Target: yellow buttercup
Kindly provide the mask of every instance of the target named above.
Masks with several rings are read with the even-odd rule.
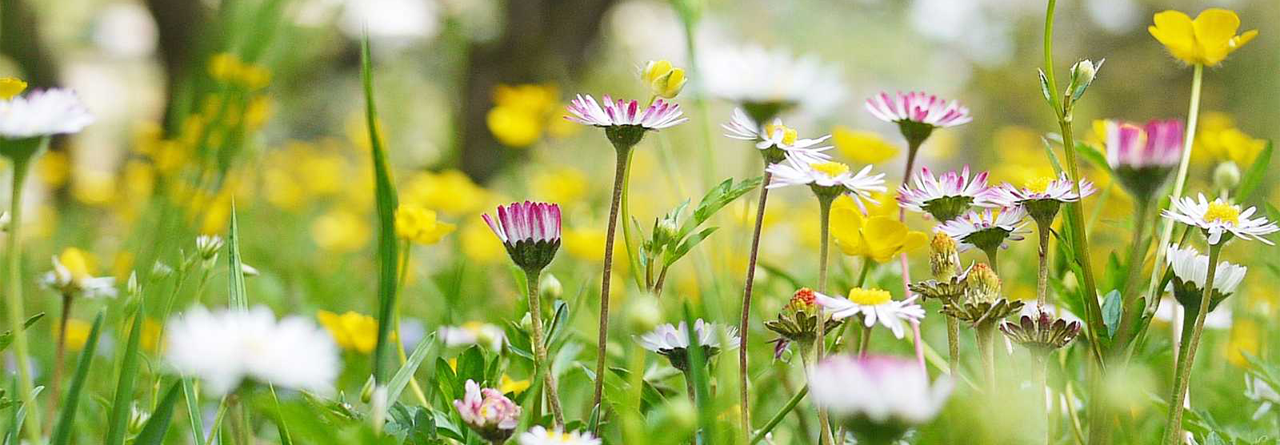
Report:
[[[1240,26],[1240,19],[1234,11],[1214,8],[1203,11],[1193,20],[1183,12],[1171,10],[1158,13],[1154,16],[1154,25],[1148,27],[1150,34],[1167,48],[1173,56],[1189,64],[1196,65],[1215,66],[1221,63],[1228,55],[1246,44],[1257,36],[1258,31],[1251,30],[1239,35],[1235,34]]]
[[[886,216],[865,216],[853,206],[840,206],[832,209],[831,220],[831,234],[840,250],[847,255],[863,257],[879,263],[886,262],[901,254],[924,246],[928,241],[927,235],[922,232],[912,231],[903,223]]]

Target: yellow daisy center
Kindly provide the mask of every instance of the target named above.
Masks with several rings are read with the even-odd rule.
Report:
[[[850,290],[848,295],[848,299],[860,305],[867,306],[875,306],[887,303],[892,300],[890,292],[879,289],[869,289],[855,288]]]
[[[1210,222],[1218,221],[1231,223],[1233,225],[1239,225],[1239,220],[1240,212],[1239,208],[1233,205],[1215,201],[1209,204],[1208,208],[1203,217],[1205,221]]]
[[[850,169],[848,165],[842,163],[829,161],[811,165],[814,170],[824,174],[829,177],[834,178],[844,174],[848,173]]]
[[[782,143],[786,145],[792,145],[798,140],[798,132],[792,128],[779,124],[767,124],[765,127],[765,131],[771,136],[780,130],[783,132]]]
[[[1041,176],[1027,181],[1024,185],[1025,189],[1034,193],[1045,193],[1052,182],[1054,178]]]

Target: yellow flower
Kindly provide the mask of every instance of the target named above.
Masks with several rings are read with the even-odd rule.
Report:
[[[509,147],[514,147],[518,148],[530,146],[542,137],[544,120],[539,114],[529,113],[514,107],[497,106],[489,110],[486,116],[486,123],[491,133],[498,142]]]
[[[1254,138],[1236,127],[1234,121],[1230,116],[1223,113],[1214,112],[1206,114],[1203,124],[1198,131],[1195,142],[1196,146],[1192,153],[1193,162],[1202,163],[1208,161],[1214,164],[1229,161],[1233,162],[1242,169],[1249,168],[1266,145],[1266,141]]]
[[[66,320],[66,328],[64,342],[68,351],[80,351],[85,345],[92,327],[91,323],[82,320],[70,318]],[[54,330],[54,334],[57,335],[58,325],[55,323],[50,326]]]
[[[66,151],[49,151],[37,161],[36,167],[40,177],[45,184],[52,188],[58,188],[65,184],[70,174],[70,161]]]
[[[21,93],[27,88],[28,84],[20,79],[9,77],[0,78],[0,100],[9,100]]]
[[[1204,11],[1193,20],[1187,15],[1179,11],[1169,10],[1154,14],[1154,25],[1147,28],[1150,34],[1166,47],[1174,57],[1188,64],[1215,66],[1221,63],[1230,53],[1243,46],[1257,36],[1257,30],[1251,30],[1239,35],[1235,35],[1240,25],[1240,19],[1236,13],[1229,10],[1213,8]]]
[[[319,217],[312,223],[311,230],[312,238],[320,248],[333,252],[350,252],[358,250],[364,247],[370,238],[370,228],[367,221],[359,215],[347,210],[338,209],[329,212]]]
[[[476,213],[487,205],[489,200],[489,192],[476,184],[463,172],[456,170],[447,170],[437,173],[423,171],[410,178],[403,188],[403,198],[406,203],[412,203],[453,216],[462,216]]]
[[[649,61],[641,73],[641,78],[650,89],[653,96],[667,98],[674,98],[680,93],[687,81],[684,69],[674,67],[671,62],[665,60]]]
[[[833,207],[831,217],[831,234],[837,245],[846,255],[863,257],[879,263],[887,262],[899,254],[916,249],[928,243],[928,236],[922,232],[910,231],[906,225],[893,218],[882,216],[865,217],[856,207],[842,206],[838,208]]]
[[[562,233],[563,246],[570,256],[582,261],[593,262],[602,262],[604,246],[606,239],[606,234],[602,229],[588,228],[569,228],[565,227]]]
[[[145,318],[143,321],[140,342],[140,346],[146,351],[155,352],[159,352],[161,332],[163,327],[162,324],[150,318]]]
[[[556,167],[549,169],[539,169],[538,173],[534,175],[532,186],[535,196],[546,201],[559,203],[563,205],[577,202],[585,196],[589,185],[587,176],[580,170],[569,167]]]
[[[1259,353],[1260,345],[1260,329],[1257,322],[1251,319],[1239,319],[1233,323],[1229,342],[1224,351],[1229,362],[1239,367],[1248,367],[1248,362],[1243,354],[1247,353],[1255,356]]]
[[[413,204],[406,204],[398,207],[395,217],[395,228],[398,236],[418,244],[429,245],[439,242],[442,238],[455,230],[456,225],[439,221],[437,217],[436,212]]]
[[[504,394],[519,394],[525,391],[532,385],[529,379],[517,380],[513,380],[508,374],[503,374],[500,379],[499,386],[499,391]]]
[[[330,332],[335,342],[340,348],[365,354],[372,352],[376,345],[378,325],[377,320],[370,316],[351,311],[346,312],[341,315],[320,309],[317,313],[317,318],[324,327]]]
[[[845,126],[836,126],[832,131],[832,139],[835,146],[842,156],[853,160],[861,164],[878,164],[896,157],[900,148],[890,143],[874,132],[855,130]]]
[[[489,227],[478,218],[469,218],[462,228],[459,235],[463,253],[468,259],[474,262],[484,264],[492,264],[507,258],[507,254],[502,243],[493,233]]]

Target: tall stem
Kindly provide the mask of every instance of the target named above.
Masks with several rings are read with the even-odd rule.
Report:
[[[626,174],[630,158],[629,153],[632,147],[617,147],[616,158],[615,176],[604,251],[599,324],[598,329],[598,338],[596,376],[594,394],[592,403],[593,409],[599,408],[601,404],[607,352],[610,289],[613,257],[613,248],[622,190],[626,181]],[[598,434],[599,421],[594,428]]]
[[[948,362],[950,375],[954,378],[958,378],[959,368],[959,322],[955,317],[945,314],[947,326],[948,344],[949,353]]]
[[[1051,445],[1054,443],[1053,436],[1053,415],[1051,409],[1053,397],[1047,378],[1048,358],[1048,353],[1033,352],[1033,356],[1035,363],[1033,365],[1033,371],[1036,375],[1037,382],[1041,385],[1042,391],[1038,397],[1037,405],[1043,409],[1043,417],[1045,420],[1045,445]]]
[[[555,378],[551,371],[543,332],[541,302],[538,286],[540,274],[539,270],[530,269],[525,271],[528,291],[528,303],[532,320],[533,339],[535,355],[535,369],[544,376],[544,383],[551,410],[557,427],[564,428],[564,418]]]
[[[773,175],[767,169],[767,163],[758,203],[755,222],[747,266],[739,328],[738,332],[741,337],[740,345],[748,345],[747,338],[749,328],[750,311],[755,271],[757,262],[759,244],[764,218],[770,182]],[[740,412],[744,434],[749,435],[751,430],[748,387],[748,347],[739,347],[739,368]]]
[[[988,396],[994,398],[997,385],[996,379],[995,356],[994,352],[995,346],[995,327],[994,323],[986,323],[977,326],[975,330],[984,377],[987,387]]]
[[[1180,443],[1182,416],[1185,408],[1183,402],[1187,392],[1196,353],[1210,307],[1217,265],[1222,244],[1210,245],[1208,267],[1203,291],[1190,338],[1183,345],[1182,352],[1178,357],[1178,362],[1175,376],[1174,389],[1169,401],[1169,415],[1165,440],[1165,445],[1176,445]]]
[[[1123,309],[1120,323],[1116,332],[1116,345],[1113,352],[1117,355],[1122,354],[1127,348],[1128,341],[1133,335],[1132,330],[1140,312],[1136,306],[1139,297],[1138,290],[1139,282],[1142,270],[1145,264],[1145,257],[1148,246],[1145,231],[1147,225],[1149,205],[1148,200],[1139,200],[1136,204],[1135,225],[1126,280],[1123,294]],[[1155,295],[1149,294],[1152,300],[1155,300]]]
[[[36,407],[33,393],[34,387],[30,369],[29,348],[23,324],[25,315],[23,305],[21,259],[22,196],[26,177],[30,169],[31,155],[12,157],[13,165],[10,211],[11,218],[8,231],[8,267],[9,275],[8,310],[10,330],[13,334],[13,342],[18,370],[19,383],[18,387],[20,400],[27,409],[26,422],[27,441],[34,444],[40,443],[40,410]]]
[[[74,299],[72,293],[63,293],[62,298],[62,309],[61,316],[58,327],[58,338],[55,347],[55,359],[53,365],[54,366],[51,385],[50,406],[50,418],[56,414],[60,393],[66,344],[67,327],[72,306]]]
[[[1037,223],[1039,247],[1038,254],[1039,258],[1037,281],[1037,302],[1041,310],[1047,302],[1048,276],[1049,265],[1048,262],[1048,252],[1051,230],[1049,226],[1050,221],[1043,223]]]
[[[917,361],[922,372],[927,373],[924,354],[924,343],[920,331],[919,322],[913,319],[908,321],[912,329],[913,340]],[[920,143],[913,140],[909,144],[908,157],[903,178],[904,184],[908,182],[912,176],[917,153],[920,147]],[[900,263],[903,286],[904,299],[911,299],[909,266],[906,251],[900,255]],[[905,208],[899,207],[899,221],[905,224]]]
[[[830,223],[830,212],[834,197],[819,196],[820,210],[820,257],[818,287],[818,293],[826,293],[826,288],[828,271]],[[824,337],[825,327],[825,310],[820,304],[817,308],[818,321],[815,352],[815,364],[823,358],[825,347]],[[825,445],[831,445],[835,442],[831,435],[830,427],[826,408],[818,407],[818,415],[820,426],[820,442]]]

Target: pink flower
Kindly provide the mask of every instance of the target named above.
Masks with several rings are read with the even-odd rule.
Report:
[[[561,211],[557,204],[525,201],[497,207],[497,220],[486,214],[481,216],[503,244],[514,262],[526,270],[540,270],[552,261],[561,243]]]
[[[937,96],[919,92],[897,93],[894,97],[887,93],[882,93],[866,101],[866,109],[874,116],[884,121],[901,124],[905,121],[926,124],[933,127],[952,127],[966,124],[972,120],[968,108],[960,105],[958,101],[948,101]]]
[[[1171,168],[1179,163],[1183,145],[1184,126],[1179,119],[1154,120],[1141,127],[1131,123],[1112,120],[1104,121],[1106,144],[1106,155],[1108,163],[1113,169],[1127,168],[1138,169],[1153,167]]]
[[[686,121],[678,104],[659,99],[655,100],[651,106],[642,109],[637,101],[614,100],[608,95],[603,96],[603,107],[591,95],[580,95],[572,100],[567,109],[570,114],[566,119],[587,125],[599,127],[628,126],[638,126],[648,130],[657,130],[671,127]]]
[[[493,388],[482,388],[472,380],[468,379],[465,385],[466,391],[464,398],[453,402],[464,422],[472,429],[489,441],[504,441],[512,435],[518,423],[522,408]]]
[[[989,207],[995,204],[991,203],[995,189],[987,185],[988,173],[984,171],[970,178],[970,169],[967,165],[960,171],[950,171],[935,177],[928,167],[924,167],[912,178],[913,188],[906,182],[899,187],[897,199],[901,207],[911,211],[929,214],[941,223],[957,218],[973,205]]]

